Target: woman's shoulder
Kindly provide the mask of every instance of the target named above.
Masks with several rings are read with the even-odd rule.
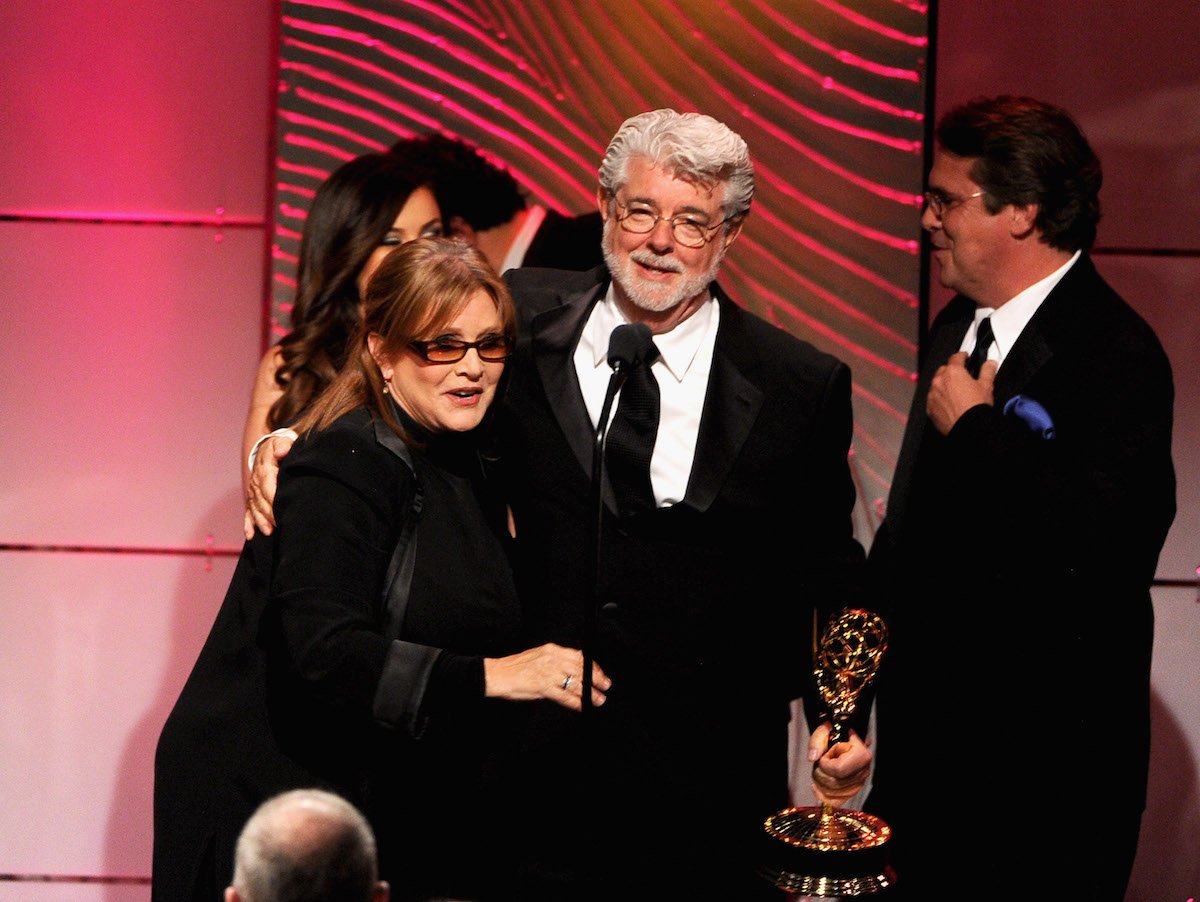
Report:
[[[404,461],[377,440],[374,418],[368,409],[359,407],[346,413],[324,428],[312,431],[302,436],[283,460],[283,467],[291,469],[304,468],[327,475],[366,493],[394,490],[395,482],[411,478],[411,471]]]

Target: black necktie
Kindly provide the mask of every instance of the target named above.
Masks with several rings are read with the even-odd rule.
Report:
[[[988,350],[993,342],[994,338],[989,316],[982,319],[977,326],[976,343],[966,362],[966,369],[974,378],[978,378],[982,365],[986,361]]]
[[[650,461],[656,438],[660,413],[659,386],[651,370],[651,364],[658,356],[658,349],[653,346],[647,360],[632,369],[622,386],[617,410],[607,431],[605,457],[609,477],[620,513],[625,515],[655,508],[655,500],[650,479]]]

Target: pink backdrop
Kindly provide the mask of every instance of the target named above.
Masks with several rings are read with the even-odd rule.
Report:
[[[586,209],[600,149],[625,114],[664,103],[711,111],[745,133],[764,173],[746,238],[729,262],[729,287],[748,305],[850,361],[855,374],[858,460],[867,504],[882,496],[894,459],[917,339],[916,208],[903,197],[920,191],[919,121],[877,105],[919,112],[923,87],[907,73],[920,71],[923,6],[898,0],[747,0],[576,4],[466,0],[394,3],[386,7],[421,30],[389,29],[383,46],[352,37],[368,27],[344,5],[197,0],[185,6],[149,0],[10,0],[0,5],[0,264],[0,421],[6,426],[0,465],[0,900],[133,902],[148,899],[153,744],[225,590],[240,541],[239,431],[267,324],[285,302],[288,232],[298,231],[307,192],[339,159],[435,124],[493,148],[538,200],[572,211]],[[1075,109],[1107,164],[1101,269],[1158,328],[1176,365],[1180,511],[1162,563],[1156,596],[1155,743],[1150,805],[1131,900],[1186,900],[1200,885],[1198,774],[1197,597],[1193,577],[1200,530],[1195,350],[1200,340],[1194,297],[1200,282],[1200,70],[1192,0],[1079,6],[1060,0],[946,3],[938,16],[937,106],[979,91],[1028,90]],[[334,59],[299,44],[343,46],[349,66],[387,59],[388,117],[373,120],[345,107],[358,89],[330,82]],[[281,162],[306,143],[313,172],[285,173]],[[276,44],[310,69],[275,70]],[[1121,761],[1121,724],[1113,717],[1114,767]],[[301,88],[322,114],[305,120]],[[1035,810],[1053,812],[1053,796],[1034,799]]]

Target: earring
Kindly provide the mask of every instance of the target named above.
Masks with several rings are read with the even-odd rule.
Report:
[[[391,375],[384,375],[381,370],[381,375],[384,381],[383,392],[385,395],[389,394],[390,385],[389,387]]]

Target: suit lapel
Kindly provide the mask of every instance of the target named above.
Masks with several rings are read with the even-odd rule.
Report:
[[[718,332],[699,430],[694,460],[684,500],[691,507],[704,512],[713,503],[724,483],[760,411],[763,401],[763,391],[743,374],[744,368],[753,364],[754,356],[744,346],[741,312],[714,283],[712,290],[720,309]]]
[[[1053,356],[1053,342],[1056,335],[1069,333],[1073,319],[1084,313],[1078,309],[1080,300],[1092,293],[1091,284],[1099,278],[1090,257],[1085,255],[1072,266],[1047,296],[1022,331],[999,371],[994,388],[995,406],[1002,407],[1013,396],[1021,392]]]
[[[406,443],[391,429],[381,417],[373,417],[373,430],[377,443],[384,447],[404,462],[410,471],[416,473],[410,449]],[[399,406],[396,402],[394,397],[389,398],[395,410],[399,411]]]
[[[560,306],[552,308],[536,316],[531,323],[531,350],[535,368],[553,414],[581,468],[591,478],[595,436],[593,427],[585,406],[573,360],[574,351],[591,308],[601,295],[607,284],[603,282],[579,293],[563,293]]]
[[[390,560],[382,594],[385,635],[393,639],[400,637],[409,601],[417,548],[417,526],[423,503],[423,493],[409,446],[379,417],[374,417],[373,429],[377,442],[403,461],[414,477],[410,484],[412,493],[408,500],[409,512],[402,520],[402,527]],[[398,415],[399,407],[393,396],[390,400]]]
[[[1038,327],[1036,315],[1025,326],[997,375],[993,390],[993,404],[1002,409],[1006,402],[1028,384],[1036,373],[1052,356],[1051,349]]]
[[[959,348],[973,319],[974,304],[965,298],[956,301],[961,308],[950,313],[931,335],[931,342],[912,403],[890,492],[886,512],[890,530],[895,533],[903,511],[920,449],[929,426],[926,408],[928,391],[934,372],[948,360]]]

